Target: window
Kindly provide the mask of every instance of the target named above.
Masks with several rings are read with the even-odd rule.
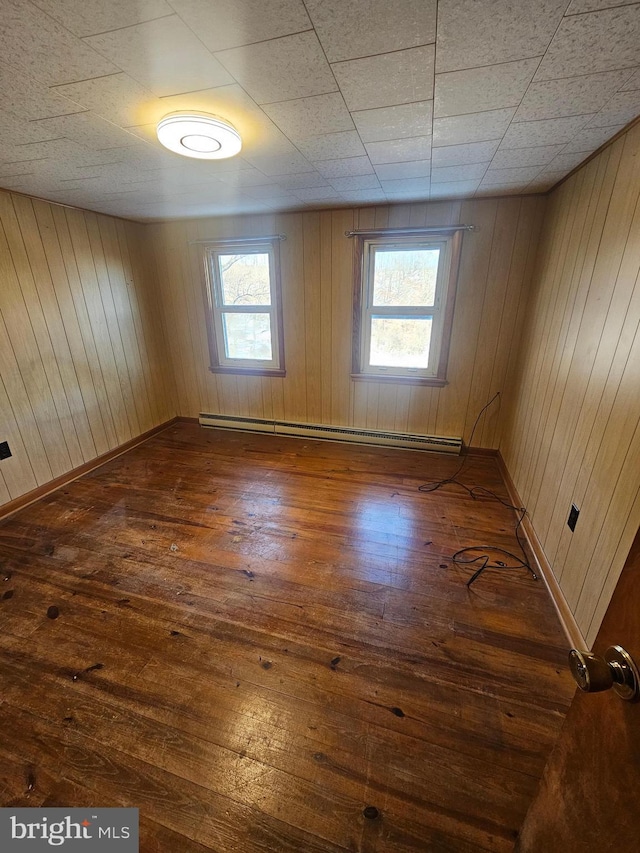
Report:
[[[263,242],[216,243],[208,245],[205,250],[205,266],[209,312],[208,327],[212,372],[221,372],[278,375],[285,376],[282,340],[282,325],[277,242],[271,240]]]
[[[461,234],[457,232],[452,235],[402,236],[359,237],[357,275],[355,290],[353,378],[446,385],[446,367],[455,293],[455,283]]]

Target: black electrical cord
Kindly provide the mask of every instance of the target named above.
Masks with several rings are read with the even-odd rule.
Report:
[[[450,483],[455,483],[466,488],[463,484],[458,482],[456,478],[460,475],[466,464],[467,457],[466,454],[458,468],[451,477],[430,483],[424,484],[418,487],[418,491],[425,492],[430,492],[435,491]],[[468,446],[471,446],[477,426],[482,415],[489,406],[500,396],[499,390],[484,407],[479,412],[472,428]]]
[[[467,582],[467,587],[471,586],[487,568],[503,569],[526,568],[535,580],[539,579],[528,559],[524,545],[519,534],[520,528],[526,513],[526,507],[517,507],[504,500],[491,490],[478,486],[470,487],[461,482],[458,478],[465,466],[467,459],[466,455],[453,476],[419,486],[418,491],[427,493],[434,492],[446,485],[451,484],[461,487],[475,500],[480,497],[487,496],[497,501],[507,508],[520,513],[514,533],[523,557],[521,557],[500,547],[492,545],[478,545],[466,547],[454,553],[451,558],[452,562],[457,565],[469,565],[480,563],[479,567]],[[468,446],[471,446],[475,431],[482,415],[499,396],[501,392],[497,392],[479,412],[472,429]],[[465,559],[464,556],[473,552],[490,552],[502,554],[514,561],[516,565],[510,565],[501,560],[492,559],[489,553],[480,553]]]

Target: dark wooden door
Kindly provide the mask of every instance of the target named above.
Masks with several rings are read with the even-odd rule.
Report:
[[[640,849],[640,703],[624,702],[612,691],[588,695],[577,690],[559,739],[548,761],[538,794],[526,816],[516,848],[519,853],[608,853],[629,853]],[[635,540],[592,651],[600,655],[610,645],[621,644],[640,664],[640,530]]]

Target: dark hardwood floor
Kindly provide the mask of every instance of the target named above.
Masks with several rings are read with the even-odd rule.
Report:
[[[489,571],[468,591],[469,569],[453,566],[450,555],[463,545],[494,543],[514,550],[514,513],[491,500],[473,500],[452,485],[431,495],[417,492],[418,484],[452,474],[459,457],[202,429],[181,423],[0,524],[0,805],[138,806],[143,853],[394,851],[510,851],[574,689],[565,664],[567,646],[542,581],[535,581],[525,570]],[[506,494],[493,457],[471,457],[461,479]],[[365,805],[379,809],[375,819],[363,817]]]

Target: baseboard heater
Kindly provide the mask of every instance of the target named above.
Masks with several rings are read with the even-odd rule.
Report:
[[[407,448],[411,449],[459,454],[462,448],[462,439],[458,437],[447,437],[391,432],[325,425],[300,423],[214,414],[200,413],[199,424],[206,427],[240,430],[252,432],[266,432],[280,435],[299,436],[328,440]]]

